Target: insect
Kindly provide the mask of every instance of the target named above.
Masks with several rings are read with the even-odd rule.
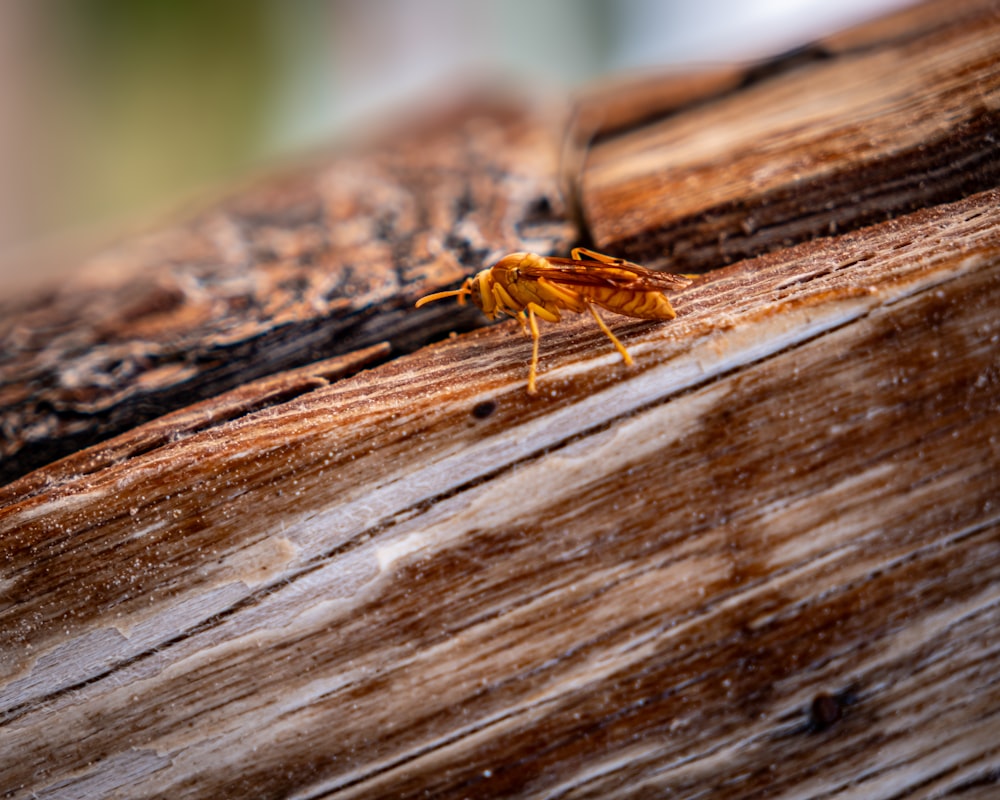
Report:
[[[459,289],[430,294],[417,301],[416,307],[454,295],[462,305],[467,297],[492,320],[502,313],[517,319],[525,333],[532,335],[533,347],[527,390],[532,395],[537,393],[536,383],[539,347],[538,317],[551,323],[561,321],[560,311],[590,312],[628,366],[633,364],[632,357],[598,314],[596,307],[634,318],[653,320],[669,320],[675,318],[675,311],[662,291],[682,288],[691,282],[687,276],[651,271],[633,263],[583,248],[573,248],[570,258],[543,257],[532,253],[520,252],[507,255],[492,266],[466,279]]]

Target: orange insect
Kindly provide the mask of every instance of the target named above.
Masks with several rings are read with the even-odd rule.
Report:
[[[523,252],[507,255],[495,264],[466,279],[459,289],[429,294],[416,302],[417,307],[436,300],[455,296],[462,305],[467,297],[492,320],[502,313],[518,319],[524,331],[533,337],[533,348],[527,391],[533,395],[537,393],[536,385],[539,345],[539,333],[536,317],[551,322],[559,322],[561,309],[579,313],[588,310],[629,366],[633,363],[631,356],[597,313],[596,306],[630,317],[651,320],[671,320],[677,315],[662,291],[682,288],[691,282],[687,276],[651,271],[630,262],[582,248],[573,248],[570,259],[549,257]]]

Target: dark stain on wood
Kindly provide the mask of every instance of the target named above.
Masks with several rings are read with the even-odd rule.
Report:
[[[823,732],[830,728],[842,718],[845,704],[843,699],[827,692],[821,692],[814,697],[810,705],[809,716],[809,727],[815,732]]]
[[[497,409],[497,403],[493,400],[484,400],[486,401],[481,401],[474,406],[471,412],[472,416],[479,420],[484,420],[491,416]]]

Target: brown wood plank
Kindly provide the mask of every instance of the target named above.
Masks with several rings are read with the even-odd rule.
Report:
[[[668,324],[607,317],[637,362],[628,369],[586,314],[543,327],[539,397],[524,392],[531,341],[512,320],[417,349],[420,339],[480,323],[447,302],[414,311],[412,298],[481,267],[490,247],[555,248],[571,232],[554,192],[559,130],[524,104],[463,108],[350,155],[329,155],[334,173],[290,172],[238,192],[197,219],[241,221],[249,231],[233,237],[187,222],[105,257],[51,296],[61,325],[45,328],[43,308],[7,301],[20,322],[2,329],[32,371],[0,408],[50,398],[18,436],[70,437],[62,392],[82,387],[75,413],[137,418],[117,391],[134,382],[134,397],[184,399],[191,361],[148,360],[189,331],[191,352],[232,357],[233,386],[216,392],[0,487],[0,795],[11,797],[231,798],[410,797],[988,798],[1000,784],[1000,355],[1000,188],[975,189],[990,171],[962,174],[941,139],[978,147],[973,122],[995,99],[994,5],[968,1],[946,20],[935,2],[826,42],[824,59],[773,63],[725,89],[710,77],[662,119],[641,129],[623,102],[618,133],[596,139],[581,198],[593,202],[595,165],[611,171],[613,150],[668,125],[697,127],[677,168],[743,181],[742,192],[717,181],[718,210],[732,192],[776,213],[775,231],[752,230],[746,243],[768,251],[791,223],[772,200],[793,166],[780,150],[751,170],[734,108],[753,126],[797,119],[771,130],[813,155],[838,112],[855,128],[830,139],[832,182],[801,165],[805,198],[826,191],[837,229],[709,273],[672,297],[679,316]],[[624,151],[621,167],[660,177],[661,144]],[[843,192],[859,180],[859,155],[869,158],[870,205],[852,211]],[[248,290],[237,262],[218,257],[243,242],[258,286]],[[117,371],[101,360],[130,348],[144,357]],[[820,95],[786,98],[810,74]],[[634,219],[661,211],[637,192]],[[645,97],[669,98],[678,87],[647,85]],[[724,235],[714,245],[718,262],[735,256]],[[360,276],[361,255],[385,267]],[[84,286],[101,305],[92,310],[75,291]],[[937,179],[964,195],[946,202]],[[656,248],[656,227],[635,234]]]
[[[928,12],[905,14],[902,21],[917,26],[915,35],[904,36],[899,19],[889,29],[894,35],[878,43],[856,31],[820,52],[820,57],[765,76],[658,122],[598,141],[588,155],[580,182],[583,214],[597,246],[652,266],[679,271],[699,271],[819,236],[843,232],[925,206],[951,201],[1000,184],[1000,152],[995,139],[1000,126],[1000,9],[995,2],[962,5],[952,19],[942,20]]]
[[[830,34],[820,39],[758,62],[695,67],[649,68],[621,75],[612,75],[587,85],[579,92],[575,102],[573,141],[583,149],[594,140],[630,132],[642,126],[702,104],[714,102],[728,94],[815,62],[876,49],[882,50],[921,38],[964,20],[979,19],[985,8],[997,6],[994,0],[924,0]]]
[[[665,325],[614,320],[637,365],[622,367],[601,334],[582,318],[546,329],[540,398],[523,392],[529,342],[514,322],[483,329],[120,460],[97,458],[92,472],[64,471],[47,483],[14,484],[1,509],[3,661],[0,784],[13,793],[145,797],[675,796],[679,797],[938,796],[995,784],[1000,764],[998,613],[1000,606],[1000,386],[996,346],[1000,297],[1000,194],[989,192],[836,238],[820,240],[715,272],[676,297],[678,319]]]
[[[576,235],[560,201],[558,167],[563,109],[525,99],[456,102],[453,107],[402,117],[390,131],[255,181],[189,217],[126,240],[73,269],[59,285],[45,287],[31,296],[0,297],[0,483],[141,423],[258,378],[388,340],[396,354],[413,349],[453,328],[468,329],[482,323],[473,313],[462,317],[435,307],[413,314],[412,302],[427,290],[454,282],[489,259],[519,248],[561,253]]]

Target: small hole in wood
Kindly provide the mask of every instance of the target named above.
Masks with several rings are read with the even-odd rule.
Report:
[[[487,418],[493,414],[497,407],[497,403],[491,399],[477,403],[472,409],[471,413],[474,418],[482,420]]]
[[[842,718],[843,711],[841,702],[829,693],[822,692],[813,699],[810,709],[810,727],[817,732],[826,730]]]

